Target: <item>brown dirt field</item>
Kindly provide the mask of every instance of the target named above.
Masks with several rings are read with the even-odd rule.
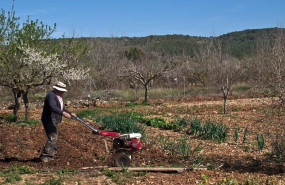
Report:
[[[202,183],[207,184],[214,184],[221,181],[225,178],[229,179],[233,179],[237,182],[245,182],[254,179],[253,181],[268,184],[275,182],[272,184],[285,184],[285,179],[284,175],[285,167],[285,163],[277,163],[268,155],[272,150],[271,145],[276,134],[284,135],[285,129],[284,117],[279,117],[270,110],[271,99],[240,99],[236,100],[229,100],[228,105],[229,112],[227,115],[221,114],[222,105],[223,101],[204,101],[190,100],[177,102],[173,101],[147,106],[138,106],[130,108],[123,107],[118,107],[118,110],[124,110],[139,112],[150,117],[162,117],[171,121],[176,116],[182,117],[187,116],[196,117],[206,120],[208,119],[223,123],[230,128],[228,140],[222,143],[206,140],[190,135],[191,142],[191,146],[196,146],[202,143],[203,149],[197,154],[203,157],[202,161],[195,165],[208,167],[208,170],[197,170],[180,173],[147,173],[142,176],[133,176],[122,182],[113,182],[103,172],[91,171],[74,174],[64,179],[64,183],[69,184],[110,184],[194,184]],[[81,169],[84,167],[115,166],[111,156],[106,154],[104,142],[107,141],[109,148],[111,148],[112,138],[103,136],[94,135],[90,129],[82,124],[74,120],[65,119],[59,125],[59,148],[55,160],[47,164],[40,163],[38,158],[46,141],[46,137],[43,128],[41,124],[26,126],[6,123],[3,118],[2,123],[0,119],[0,169],[7,169],[15,164],[20,165],[25,165],[42,171],[35,174],[31,174],[23,175],[23,180],[18,184],[25,184],[26,181],[36,183],[43,183],[48,179],[61,176],[52,171],[54,170],[71,169]],[[142,166],[188,166],[194,163],[183,160],[158,147],[153,146],[148,143],[142,143],[142,147],[140,151],[134,154],[132,161],[132,165],[137,167]],[[185,135],[185,130],[175,132],[170,130],[163,130],[151,127],[147,127],[146,133],[150,135],[164,136],[178,139]],[[245,128],[249,129],[248,141],[244,143],[239,140],[238,144],[235,143],[233,137],[234,132],[237,127],[241,128],[240,135],[241,139]],[[256,142],[256,133],[264,135],[266,139],[266,147],[261,151],[258,150]],[[40,119],[41,110],[33,110],[31,114],[34,119]],[[5,117],[12,112],[9,110],[0,110],[0,115]],[[102,129],[99,125],[89,120],[97,129]],[[4,178],[0,176],[0,184],[4,182]],[[216,167],[210,169],[211,165]]]

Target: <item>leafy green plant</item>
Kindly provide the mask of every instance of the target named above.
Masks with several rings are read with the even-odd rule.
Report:
[[[257,133],[256,136],[258,147],[260,151],[262,150],[265,144],[265,139],[263,135],[263,134],[259,136]]]
[[[121,134],[132,133],[140,133],[142,134],[142,138],[144,137],[145,129],[143,126],[137,124],[137,120],[130,117],[127,117],[123,114],[115,114],[111,115],[104,115],[100,117],[97,117],[96,122],[98,122],[107,128],[117,132],[120,132]]]
[[[162,118],[158,117],[154,118],[150,118],[145,122],[148,126],[152,126],[158,128],[166,129],[169,130],[173,128],[172,124],[168,121]]]
[[[209,139],[214,140],[219,142],[224,141],[227,139],[228,132],[228,128],[222,124],[218,124],[212,121],[208,120],[202,126],[202,120],[196,118],[194,119],[190,119],[190,129],[188,129],[187,133],[196,135],[201,137],[204,139]]]
[[[202,120],[197,118],[193,119],[190,119],[190,130],[191,128],[190,133],[191,133],[195,135],[199,135],[202,134],[203,130],[202,124]]]
[[[144,117],[141,113],[135,112],[122,112],[118,115],[120,115],[120,117],[124,117],[129,118],[136,120],[136,121],[141,123],[143,122],[145,118]]]
[[[189,120],[187,118],[183,118],[177,117],[175,122],[178,126],[185,127],[189,124]]]
[[[156,118],[144,118],[140,121],[143,123],[149,126],[150,126],[163,129],[167,130],[176,129],[180,126],[175,122],[171,122],[159,117],[154,117]]]
[[[214,141],[222,142],[226,140],[227,138],[228,132],[228,128],[224,126],[224,125],[220,123],[221,124],[214,123],[216,122],[212,122],[208,120],[207,120],[205,124],[203,129],[202,138],[207,139],[216,140]]]
[[[240,128],[239,127],[235,129],[235,132],[233,138],[234,136],[234,140],[236,144],[238,141],[239,134]]]
[[[241,143],[245,143],[247,140],[248,128],[246,126],[243,137],[243,142]]]
[[[198,185],[208,185],[208,179],[209,177],[205,174],[203,174],[201,175],[202,181],[203,182],[199,182]]]
[[[16,120],[16,116],[13,114],[9,114],[6,119],[8,122],[15,122]]]

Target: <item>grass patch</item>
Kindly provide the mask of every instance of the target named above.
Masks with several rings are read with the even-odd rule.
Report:
[[[19,124],[23,126],[34,125],[39,124],[40,122],[40,120],[32,119],[28,120],[22,120],[17,122],[16,124]],[[15,123],[16,119],[16,116],[14,114],[10,114],[6,117],[6,121],[10,123]]]
[[[39,120],[33,119],[29,119],[31,120],[24,121],[20,121],[19,123],[24,126],[33,125],[35,125],[41,123]]]
[[[65,167],[62,169],[57,171],[57,173],[58,175],[71,174],[73,175],[77,173],[79,171],[75,169],[68,169]]]
[[[63,179],[62,177],[57,178],[53,177],[50,179],[45,181],[42,185],[63,185],[64,184]]]
[[[245,92],[249,91],[252,87],[251,85],[243,83],[239,83],[234,85],[233,84],[232,91],[235,92]]]
[[[12,184],[22,180],[21,174],[31,174],[36,173],[36,170],[33,169],[26,165],[21,166],[15,165],[14,165],[9,168],[10,169],[5,170],[0,173],[0,176],[4,177],[5,180],[4,183],[10,183]]]
[[[93,109],[84,109],[86,110],[82,110],[78,112],[77,111],[77,116],[81,118],[91,118],[95,116],[95,110]]]
[[[144,102],[134,102],[128,103],[124,106],[129,107],[141,106],[145,106],[152,105],[151,103],[143,101]]]

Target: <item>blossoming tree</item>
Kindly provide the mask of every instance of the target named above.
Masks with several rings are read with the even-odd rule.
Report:
[[[5,10],[0,15],[0,25],[2,26],[0,30],[0,85],[11,89],[14,97],[14,114],[17,122],[19,118],[18,112],[20,108],[21,98],[23,98],[26,112],[25,116],[25,120],[29,120],[29,102],[28,95],[31,89],[40,86],[47,84],[50,84],[53,79],[60,79],[68,82],[72,80],[85,79],[88,70],[83,68],[78,65],[79,59],[86,50],[71,39],[66,43],[62,46],[55,53],[55,49],[61,42],[54,42],[49,38],[55,29],[55,25],[52,27],[45,25],[37,20],[33,21],[28,18],[26,22],[20,27],[19,18],[15,18],[15,13],[12,8],[12,12],[8,12],[8,16],[5,16]]]

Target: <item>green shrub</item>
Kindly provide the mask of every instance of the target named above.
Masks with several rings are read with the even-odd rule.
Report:
[[[9,114],[6,119],[8,122],[15,122],[16,120],[16,116],[13,114]]]

